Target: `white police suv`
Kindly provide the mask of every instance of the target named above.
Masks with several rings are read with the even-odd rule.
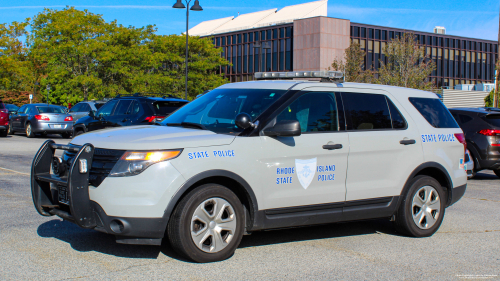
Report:
[[[467,175],[464,166],[465,141],[461,130],[449,112],[433,93],[410,89],[378,85],[335,82],[336,72],[320,72],[257,73],[256,78],[320,77],[321,81],[290,80],[246,82],[227,84],[209,92],[178,110],[157,126],[136,126],[94,132],[75,137],[68,146],[45,141],[33,161],[31,179],[33,201],[38,212],[44,216],[56,215],[81,227],[115,235],[117,243],[160,245],[163,238],[167,236],[176,251],[197,262],[210,262],[226,259],[233,254],[244,234],[261,230],[377,218],[393,219],[397,231],[415,237],[432,236],[440,227],[447,207],[459,200],[466,190]],[[53,156],[56,149],[65,150],[62,158]]]

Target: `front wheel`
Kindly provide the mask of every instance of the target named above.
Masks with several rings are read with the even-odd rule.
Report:
[[[29,122],[26,126],[26,136],[29,138],[34,138],[35,136],[35,135],[32,130],[32,127],[30,123]]]
[[[232,191],[225,187],[217,184],[206,184],[195,189],[182,199],[171,216],[167,231],[171,246],[180,254],[196,262],[204,263],[224,260],[233,255],[242,238],[244,229],[244,214],[243,207],[239,199]]]
[[[434,178],[427,176],[416,176],[413,180],[408,192],[404,196],[403,200],[396,214],[395,223],[396,230],[403,234],[415,237],[428,237],[433,235],[439,228],[443,220],[445,209],[445,193],[439,182]]]
[[[497,169],[492,171],[495,173],[499,178],[500,176],[500,169]]]

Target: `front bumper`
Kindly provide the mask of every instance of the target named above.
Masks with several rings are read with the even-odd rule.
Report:
[[[86,144],[80,147],[65,145],[57,145],[50,139],[43,144],[33,161],[31,177],[31,184],[33,200],[36,209],[42,216],[49,216],[56,215],[83,228],[91,229],[110,234],[115,235],[117,243],[160,245],[168,223],[168,217],[164,216],[167,205],[177,190],[174,186],[179,186],[185,181],[181,174],[168,162],[164,162],[153,165],[137,176],[120,178],[106,177],[98,187],[90,186],[89,181],[90,169],[85,173],[80,173],[80,160],[87,160],[87,167],[91,167],[95,149],[91,144]],[[51,164],[56,149],[68,150],[75,154],[68,171],[68,177],[59,177],[51,173]],[[100,154],[98,150],[95,158]]]
[[[7,126],[1,125],[0,126],[0,131],[8,130],[8,124]]]

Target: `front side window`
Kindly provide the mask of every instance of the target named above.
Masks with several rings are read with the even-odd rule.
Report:
[[[103,106],[102,106],[100,110],[98,111],[97,116],[101,117],[110,116],[112,113],[114,108],[118,101],[116,100],[111,100]]]
[[[376,94],[352,93],[343,93],[342,98],[346,107],[347,118],[350,118],[350,126],[348,126],[348,130],[366,130],[389,129],[393,128],[388,104],[384,95]]]
[[[253,121],[272,104],[280,98],[287,90],[259,89],[215,89],[184,106],[165,119],[162,123],[164,125],[175,125],[185,123],[191,123],[203,125],[207,129],[217,133],[228,134],[234,134],[239,133],[243,130],[235,125],[235,117],[240,113],[246,113],[250,115]]]
[[[410,97],[409,100],[413,105],[421,114],[427,121],[431,125],[436,128],[460,128],[456,121],[448,110],[444,105],[439,99],[427,98],[420,98]]]
[[[299,121],[302,133],[311,132],[331,132],[339,130],[337,107],[335,96],[333,93],[316,92],[312,92],[303,95],[289,105],[277,116],[276,121],[277,122],[288,120]]]
[[[132,100],[122,100],[120,101],[119,101],[118,105],[114,113],[114,115],[123,115],[127,114],[129,108],[131,103],[132,103]]]

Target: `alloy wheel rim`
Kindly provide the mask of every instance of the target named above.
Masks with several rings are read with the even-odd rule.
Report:
[[[207,253],[215,253],[219,252],[228,246],[234,237],[237,225],[237,219],[235,211],[229,202],[221,198],[210,198],[201,203],[195,210],[192,216],[190,230],[192,239],[195,245],[201,250]]]
[[[31,127],[29,124],[26,129],[26,131],[27,135],[31,135]]]
[[[434,226],[439,218],[440,214],[440,210],[441,204],[439,195],[437,191],[434,187],[430,186],[423,186],[416,192],[413,198],[411,207],[412,215],[415,224],[421,229],[425,230],[430,228]]]

